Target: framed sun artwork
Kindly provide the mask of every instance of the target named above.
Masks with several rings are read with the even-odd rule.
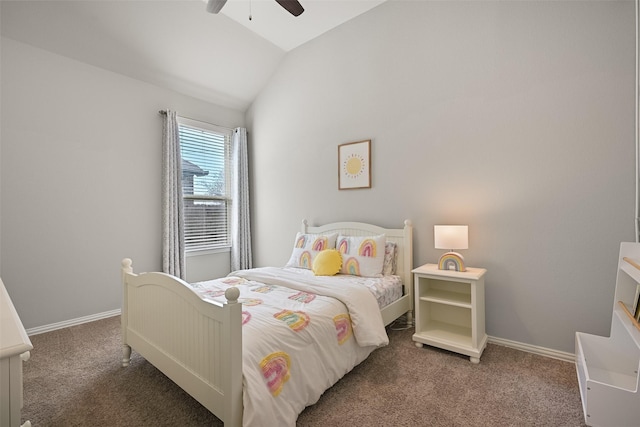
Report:
[[[342,144],[338,146],[338,160],[339,190],[348,189],[367,188],[371,188],[371,175],[370,152],[371,140],[354,142]]]

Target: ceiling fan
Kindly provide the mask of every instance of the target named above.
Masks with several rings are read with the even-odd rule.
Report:
[[[303,13],[304,9],[300,3],[296,0],[274,0],[294,16],[298,16]],[[207,0],[207,11],[214,14],[219,12],[225,4],[227,0]]]

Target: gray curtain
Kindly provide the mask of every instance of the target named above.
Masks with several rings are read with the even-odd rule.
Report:
[[[232,222],[231,235],[232,240],[231,257],[231,271],[252,268],[250,221],[249,196],[248,169],[247,140],[247,133],[245,128],[236,128],[233,133],[231,144],[232,166],[233,175],[232,188]]]
[[[182,181],[182,173],[180,149],[178,125],[176,112],[167,110],[164,115],[162,150],[162,235],[163,272],[185,279],[185,258],[183,204]]]

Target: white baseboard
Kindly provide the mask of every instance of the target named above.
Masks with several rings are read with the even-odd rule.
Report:
[[[575,355],[572,353],[565,352],[504,339],[496,337],[488,336],[488,342],[492,344],[499,345],[512,348],[530,353],[574,363],[575,361]],[[27,329],[26,332],[30,336],[53,331],[67,327],[74,326],[102,319],[120,315],[122,311],[119,309],[96,314],[43,326]]]
[[[72,326],[74,326],[86,323],[111,317],[116,316],[121,314],[121,309],[117,309],[111,311],[105,312],[83,317],[56,323],[33,328],[27,329],[26,331],[29,336],[35,335],[48,332]]]
[[[512,348],[523,351],[543,356],[561,360],[573,363],[575,362],[575,354],[532,345],[500,338],[489,336],[488,342],[494,344]]]

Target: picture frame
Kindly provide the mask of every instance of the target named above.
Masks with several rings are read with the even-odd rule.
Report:
[[[348,143],[338,145],[338,190],[353,189],[371,188],[371,140],[365,140]]]

